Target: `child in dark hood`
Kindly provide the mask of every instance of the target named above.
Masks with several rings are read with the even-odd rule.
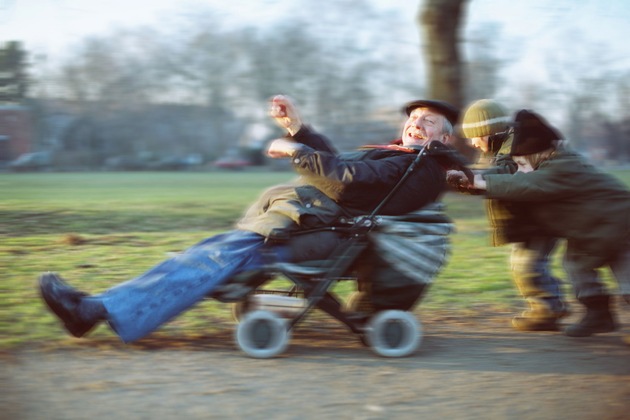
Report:
[[[529,217],[542,230],[552,236],[566,239],[566,253],[564,257],[564,267],[574,287],[577,299],[586,307],[586,314],[579,322],[565,329],[565,334],[574,337],[584,337],[599,333],[611,332],[618,328],[611,306],[611,295],[597,273],[598,268],[608,267],[618,282],[620,291],[626,301],[630,304],[630,189],[613,176],[600,171],[578,154],[563,146],[562,136],[540,116],[528,110],[522,110],[515,116],[516,132],[510,153],[520,170],[512,175],[490,174],[475,177],[475,187],[486,190],[487,197],[528,205]]]

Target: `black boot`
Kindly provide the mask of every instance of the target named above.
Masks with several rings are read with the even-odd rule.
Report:
[[[46,273],[40,277],[39,281],[41,294],[48,307],[59,317],[64,324],[65,328],[75,337],[81,337],[91,330],[99,321],[105,319],[106,311],[103,305],[98,301],[86,299],[88,295],[75,289],[68,285],[59,277],[53,273]]]
[[[610,296],[607,295],[591,296],[579,299],[580,302],[586,306],[586,314],[580,322],[567,327],[564,331],[565,335],[573,337],[587,337],[599,333],[605,333],[615,331],[618,327],[610,310]]]

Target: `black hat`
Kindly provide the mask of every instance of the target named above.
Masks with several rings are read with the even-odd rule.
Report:
[[[408,103],[403,107],[403,111],[409,116],[414,109],[419,108],[430,108],[442,114],[454,127],[458,121],[459,115],[459,110],[450,104],[446,102],[437,100],[416,100]]]
[[[562,139],[562,135],[541,116],[532,111],[523,109],[516,114],[515,121],[515,132],[511,150],[511,156],[520,156],[538,153],[553,147],[553,141]]]

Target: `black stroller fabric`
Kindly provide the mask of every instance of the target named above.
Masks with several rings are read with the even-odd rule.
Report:
[[[374,220],[375,226],[367,234],[369,245],[352,266],[352,272],[348,276],[356,275],[358,282],[358,289],[368,293],[374,310],[396,309],[408,310],[416,303],[447,261],[450,251],[450,243],[448,235],[454,231],[454,226],[450,219],[443,214],[443,204],[433,204],[418,211],[401,216],[377,216]],[[233,301],[241,299],[274,276],[264,270],[249,272],[236,276],[215,293],[214,297],[223,301]],[[302,263],[306,265],[323,266],[331,265],[339,250],[338,245],[344,241],[340,239],[336,241],[329,241],[328,261],[313,261]],[[334,233],[340,236],[344,234]]]
[[[378,228],[369,233],[369,237],[377,253],[394,271],[415,282],[424,284],[430,283],[445,263],[450,249],[448,235],[453,232],[454,226],[441,212],[437,205],[420,211],[403,216],[382,216],[378,221]]]
[[[420,298],[444,265],[450,253],[450,242],[448,237],[454,230],[454,224],[442,213],[443,205],[436,204],[419,211],[402,216],[381,216],[376,219],[377,227],[369,233],[370,247],[362,257],[359,269],[359,290],[369,293],[374,310],[396,309],[409,310]]]

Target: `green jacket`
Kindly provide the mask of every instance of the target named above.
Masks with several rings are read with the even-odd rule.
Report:
[[[597,257],[602,264],[630,240],[630,190],[616,178],[597,169],[578,154],[565,149],[557,151],[534,171],[527,173],[518,172],[512,175],[489,174],[484,177],[487,183],[487,197],[495,199],[506,200],[518,206],[526,205],[528,209],[528,217],[548,235],[567,239],[567,246],[587,256]]]

